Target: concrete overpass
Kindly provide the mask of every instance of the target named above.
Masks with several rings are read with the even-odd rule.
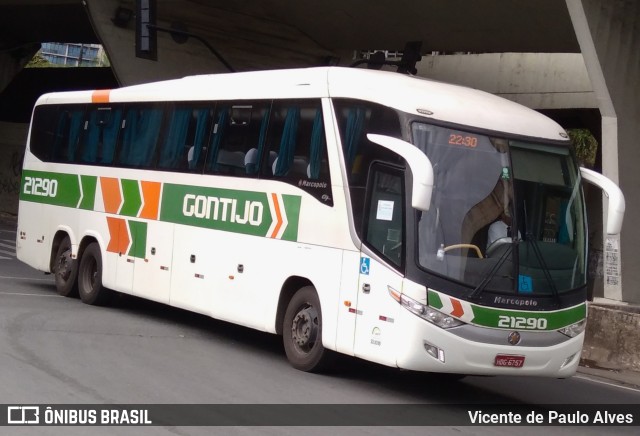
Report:
[[[640,152],[637,147],[640,129],[640,2],[636,0],[539,0],[533,3],[514,0],[381,0],[374,2],[362,0],[291,1],[267,0],[259,1],[157,0],[157,26],[187,31],[200,37],[177,42],[168,33],[158,32],[157,61],[135,58],[135,21],[129,16],[135,9],[135,0],[0,0],[0,91],[7,86],[37,49],[38,43],[47,41],[101,42],[108,52],[117,81],[124,85],[194,74],[226,71],[225,67],[211,52],[203,41],[215,48],[233,68],[240,71],[328,64],[351,64],[354,51],[365,49],[402,50],[406,41],[423,41],[422,52],[525,53],[573,54],[568,56],[525,55],[516,55],[507,61],[489,55],[457,56],[454,67],[441,65],[454,58],[426,58],[419,69],[422,74],[486,89],[510,97],[540,109],[550,109],[540,96],[548,90],[548,76],[565,75],[564,84],[553,90],[554,109],[584,106],[597,108],[601,116],[602,173],[619,182],[627,197],[627,213],[622,240],[606,238],[602,241],[605,263],[603,278],[603,297],[619,301],[640,302],[640,268],[636,267],[640,252],[640,230],[633,225],[640,219],[640,204],[634,198],[638,191]],[[17,138],[11,142],[23,142],[24,128],[0,124],[0,128]],[[494,74],[497,67],[509,73],[501,76]],[[568,87],[574,97],[562,98]],[[519,83],[527,83],[525,98]],[[2,160],[9,159],[5,143]],[[531,82],[529,78],[541,76],[546,79]],[[0,179],[0,195],[5,184]]]

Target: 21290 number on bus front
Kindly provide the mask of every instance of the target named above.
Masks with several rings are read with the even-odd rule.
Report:
[[[56,197],[57,193],[58,185],[58,181],[54,179],[45,179],[36,177],[32,177],[26,176],[23,189],[23,193],[26,195],[33,195],[47,197]]]
[[[545,330],[548,324],[547,319],[543,318],[536,318],[516,317],[512,316],[500,315],[498,322],[498,327],[503,328],[524,329],[541,330]]]

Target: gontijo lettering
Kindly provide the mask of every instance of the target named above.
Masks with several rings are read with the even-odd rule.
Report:
[[[202,195],[186,194],[183,201],[183,207],[182,211],[184,216],[211,219],[213,220],[228,221],[232,223],[247,224],[254,226],[261,226],[263,215],[263,205],[261,202],[245,200],[244,205],[238,208],[238,199],[207,196]]]

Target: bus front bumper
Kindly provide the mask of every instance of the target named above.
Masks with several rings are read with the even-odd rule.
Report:
[[[494,336],[504,335],[504,345],[470,340],[461,337],[448,330],[442,329],[405,310],[399,314],[396,345],[397,355],[397,366],[403,369],[432,372],[442,372],[474,375],[522,375],[564,378],[574,375],[578,366],[584,338],[584,331],[572,339],[567,337],[563,342],[548,346],[527,346],[524,342],[517,345],[510,345],[508,341],[509,334],[516,330],[500,329],[493,329]],[[547,334],[556,336],[560,334],[554,331]]]

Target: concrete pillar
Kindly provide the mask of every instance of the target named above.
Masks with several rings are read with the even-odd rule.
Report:
[[[27,124],[0,122],[0,130],[3,134],[0,137],[0,212],[8,213],[13,215],[17,215],[18,207],[18,197],[20,186],[20,179],[22,162],[29,125]]]
[[[578,53],[485,53],[477,54],[443,55],[425,56],[417,65],[418,75],[434,79],[480,89],[535,109],[581,109],[598,107],[582,55]]]
[[[604,294],[606,299],[640,303],[640,268],[636,267],[640,254],[640,228],[635,225],[640,218],[640,203],[636,201],[640,177],[637,166],[640,161],[640,122],[640,53],[640,30],[637,24],[640,20],[640,3],[626,0],[565,0],[602,115],[602,160],[603,174],[619,183],[627,199],[625,222],[622,232],[623,245],[617,237],[606,237],[604,243],[604,271],[605,275]]]
[[[40,44],[26,44],[13,49],[0,51],[0,92],[5,89],[7,85],[11,82],[17,73],[30,61],[40,48]]]

